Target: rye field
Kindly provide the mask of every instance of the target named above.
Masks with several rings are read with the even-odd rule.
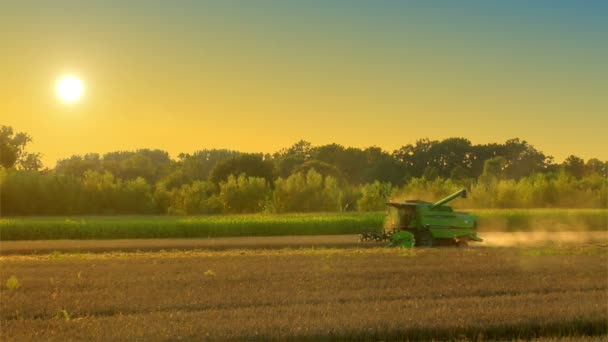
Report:
[[[3,341],[90,341],[127,340],[131,341],[262,340],[455,340],[462,341],[535,339],[551,341],[566,337],[568,341],[593,341],[605,338],[608,330],[608,250],[605,246],[573,246],[556,248],[448,248],[403,250],[378,248],[247,250],[210,251],[206,250],[90,254],[86,253],[2,256],[0,260],[0,323]]]
[[[357,234],[370,229],[383,227],[385,212],[350,213],[275,214],[230,215],[218,216],[104,216],[82,217],[18,217],[0,218],[0,240],[98,239],[190,238],[254,236]],[[608,209],[504,209],[502,210],[468,210],[479,217],[479,231],[600,231],[608,230]]]

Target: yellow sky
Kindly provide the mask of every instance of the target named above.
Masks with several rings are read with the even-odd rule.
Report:
[[[34,139],[29,150],[43,153],[45,166],[52,167],[57,159],[90,152],[158,148],[169,151],[173,155],[205,148],[227,148],[250,152],[273,152],[303,138],[317,145],[334,142],[357,147],[377,145],[390,151],[425,137],[440,139],[456,136],[469,138],[474,143],[502,142],[517,136],[559,160],[571,154],[608,160],[608,144],[605,136],[608,125],[607,46],[602,44],[607,28],[592,10],[578,12],[556,6],[551,11],[537,6],[506,10],[497,4],[450,11],[435,6],[413,5],[408,8],[354,4],[348,7],[314,1],[308,4],[270,2],[249,8],[193,3],[153,5],[136,2],[122,6],[63,1],[56,4],[9,4],[0,15],[0,39],[3,49],[0,66],[0,123],[30,134]],[[86,85],[85,95],[80,103],[68,105],[58,100],[54,89],[56,80],[65,73],[78,75]]]

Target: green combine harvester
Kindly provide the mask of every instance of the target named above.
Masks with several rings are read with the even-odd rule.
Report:
[[[483,241],[477,234],[477,217],[467,213],[453,211],[452,207],[445,204],[459,197],[466,198],[467,194],[466,189],[462,189],[434,203],[416,200],[411,200],[403,202],[388,202],[387,219],[383,232],[378,231],[366,232],[360,235],[360,241],[389,241],[388,246],[405,248],[443,246],[467,246],[469,241]]]

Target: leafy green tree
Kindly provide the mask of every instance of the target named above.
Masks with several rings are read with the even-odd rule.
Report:
[[[209,178],[211,182],[218,184],[222,181],[226,181],[230,175],[237,176],[244,173],[250,177],[260,177],[265,179],[269,183],[271,183],[273,179],[273,162],[270,160],[266,160],[262,154],[239,154],[228,159],[218,162],[211,171]]]
[[[436,167],[432,166],[427,166],[424,170],[423,174],[423,178],[428,180],[431,181],[435,180],[435,179],[439,178],[439,171]]]
[[[295,169],[299,167],[306,162],[306,159],[298,155],[290,154],[291,155],[282,156],[278,158],[275,158],[275,173],[280,177],[285,178],[294,172]]]
[[[551,158],[546,156],[524,140],[523,141],[518,138],[514,138],[506,141],[505,146],[504,156],[506,160],[505,172],[509,178],[518,179],[537,172],[544,172],[546,169]]]
[[[82,177],[86,171],[91,171],[102,172],[102,161],[99,154],[95,153],[90,153],[83,156],[75,155],[67,159],[58,160],[55,170],[56,173],[71,176],[78,177]]]
[[[282,149],[275,154],[275,158],[279,159],[288,156],[292,156],[300,158],[303,161],[310,160],[313,149],[312,145],[309,141],[300,140],[292,145],[291,147]]]
[[[401,162],[404,166],[408,174],[414,177],[422,177],[423,174],[426,167],[430,165],[430,155],[434,146],[440,142],[436,141],[432,141],[426,138],[417,140],[415,144],[408,144],[393,152],[393,157]]]
[[[591,158],[586,162],[585,167],[585,175],[591,175],[595,174],[607,176],[608,168],[608,161],[604,162],[603,162],[596,158]]]
[[[286,178],[295,171],[293,170],[307,161],[310,160],[313,147],[310,142],[300,140],[288,148],[284,148],[273,154],[273,158],[275,165],[275,174],[279,177]]]
[[[347,148],[337,144],[330,144],[328,145],[320,146],[313,149],[311,158],[333,165],[337,168],[348,183],[353,184],[361,184],[363,181],[363,175],[367,167],[367,159],[365,153],[359,149],[351,147]]]
[[[507,161],[504,157],[500,156],[489,159],[484,162],[484,166],[483,170],[482,177],[488,180],[494,179],[496,180],[501,179],[505,177],[505,170],[507,166]]]
[[[118,200],[119,186],[116,182],[114,175],[110,171],[98,172],[89,170],[84,173],[82,182],[86,200],[92,204],[89,208],[90,213],[97,214],[114,214],[116,213],[114,209],[117,198]]]
[[[309,170],[313,169],[320,174],[325,177],[330,176],[336,179],[342,179],[341,172],[334,166],[330,164],[317,160],[309,160],[294,169],[294,173],[301,173],[306,174]]]
[[[269,188],[265,179],[260,177],[247,177],[244,173],[237,177],[230,175],[226,181],[220,182],[220,188],[219,199],[222,204],[225,213],[252,213],[264,211],[269,194]]]
[[[118,213],[129,214],[149,214],[153,212],[155,208],[152,193],[152,188],[143,177],[138,177],[135,179],[121,182],[117,199],[113,206],[113,211]]]
[[[374,181],[373,183],[363,185],[361,188],[361,192],[362,196],[357,202],[357,206],[359,211],[378,211],[384,209],[387,201],[389,200],[392,193],[392,185],[389,183],[382,183],[378,181]]]
[[[195,181],[191,184],[182,185],[179,189],[174,189],[170,194],[170,203],[168,209],[168,213],[173,214],[185,215],[200,214],[217,214],[222,212],[222,205],[216,193],[218,190],[216,185],[208,181]]]
[[[25,170],[36,171],[40,170],[44,167],[43,166],[41,159],[40,159],[42,155],[39,153],[28,153],[20,160],[19,164],[21,169]]]
[[[469,169],[466,168],[460,165],[456,165],[452,170],[450,173],[450,178],[454,180],[458,180],[460,181],[468,179],[471,177]]]
[[[273,194],[273,204],[275,212],[304,212],[327,211],[338,211],[343,208],[342,203],[343,194],[338,182],[335,178],[328,176],[324,178],[321,174],[310,168],[306,174],[300,173],[294,173],[286,179],[279,178],[275,182],[275,188]]]
[[[585,164],[584,160],[574,155],[571,155],[565,159],[563,163],[564,171],[568,174],[578,179],[581,179],[585,173]]]
[[[178,170],[182,173],[183,177],[187,178],[190,182],[196,180],[207,180],[212,170],[218,163],[241,154],[241,152],[225,149],[205,149],[194,152],[193,154],[180,154],[178,157]]]
[[[134,152],[128,151],[124,151],[112,152],[104,154],[102,164],[103,170],[111,172],[116,178],[124,180],[131,180],[140,177],[144,178],[149,183],[153,184],[170,172],[171,161],[167,152],[159,150],[140,149]]]
[[[366,158],[366,165],[363,171],[361,182],[366,183],[371,183],[377,180],[381,182],[389,183],[397,185],[403,184],[408,178],[404,165],[396,159],[390,154],[377,147],[370,147],[363,150]]]
[[[42,164],[40,160],[41,155],[38,153],[28,153],[25,149],[28,143],[32,141],[32,138],[27,134],[22,132],[14,134],[13,127],[1,125],[0,128],[0,166],[6,168],[10,168],[14,166],[20,167],[27,170],[38,170],[42,168]]]

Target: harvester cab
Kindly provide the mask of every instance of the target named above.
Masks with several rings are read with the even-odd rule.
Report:
[[[387,202],[387,217],[383,232],[376,231],[361,234],[361,241],[389,241],[389,246],[397,246],[406,248],[417,247],[450,246],[467,246],[469,241],[483,241],[477,235],[477,216],[462,212],[454,212],[452,208],[445,204],[459,197],[466,198],[467,194],[466,189],[462,189],[434,203],[417,200],[410,200],[403,202]]]

